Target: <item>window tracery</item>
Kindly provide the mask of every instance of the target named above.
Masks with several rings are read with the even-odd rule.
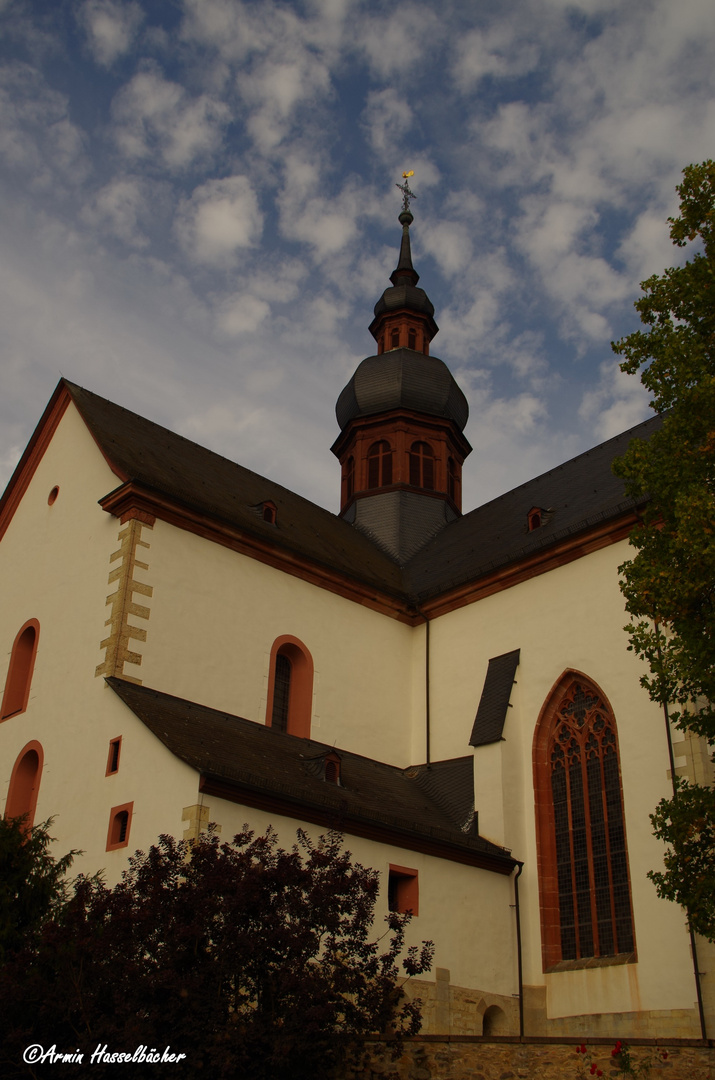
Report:
[[[615,718],[603,695],[591,682],[572,673],[570,678],[562,679],[537,729],[535,759],[543,939],[546,964],[633,953],[634,940],[623,805]]]

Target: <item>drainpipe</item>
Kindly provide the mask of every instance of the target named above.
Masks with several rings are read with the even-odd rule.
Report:
[[[426,763],[429,767],[431,760],[430,733],[430,622],[426,614],[417,605],[415,609],[419,615],[423,618],[425,625],[425,748],[425,753]]]
[[[688,924],[698,1007],[702,1041],[707,1041],[706,1025],[703,1000],[698,956],[694,932],[690,923],[689,912],[685,909],[688,916]],[[675,763],[669,715],[669,706],[667,700],[663,700],[662,704],[664,716],[671,773],[671,778],[674,798],[677,798],[677,793]],[[662,666],[662,652],[660,644],[660,627],[658,621],[654,619],[654,625],[656,634],[658,658]]]
[[[514,902],[516,922],[517,947],[518,979],[519,1019],[519,1033],[520,1039],[524,1039],[524,1022],[523,989],[522,946],[518,882],[522,872],[524,863],[517,860],[517,872],[514,879]]]

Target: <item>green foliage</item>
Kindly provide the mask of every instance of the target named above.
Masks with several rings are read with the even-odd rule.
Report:
[[[65,875],[79,851],[72,851],[56,861],[48,849],[53,840],[48,834],[53,818],[28,830],[22,818],[2,818],[0,822],[0,963],[26,947],[39,933],[46,919],[54,917],[66,896]]]
[[[332,1077],[347,1053],[354,1056],[368,1034],[391,1028],[399,1035],[420,1030],[420,1003],[407,1001],[400,990],[401,978],[430,969],[432,945],[404,950],[407,916],[390,914],[383,942],[370,940],[380,875],[352,861],[338,834],[331,833],[312,844],[301,830],[291,852],[279,848],[274,832],[257,838],[246,829],[230,843],[220,843],[216,833],[203,834],[193,845],[164,836],[146,853],[136,852],[118,885],[110,889],[99,879],[78,878],[68,902],[45,926],[40,940],[0,974],[0,999],[11,984],[18,984],[9,1014],[11,1030],[5,1058],[17,1062],[22,1046],[49,1040],[64,1048],[107,1046],[111,1051],[133,1053],[141,1044],[187,1054],[184,1074],[278,1080]],[[132,1075],[163,1075],[167,1066],[132,1066]],[[82,1066],[63,1064],[63,1076],[83,1075]],[[115,1072],[110,1065],[94,1064],[92,1076]]]
[[[651,405],[662,415],[662,427],[647,441],[635,440],[614,467],[632,497],[648,499],[641,524],[630,537],[636,556],[620,568],[627,611],[631,614],[630,647],[648,664],[649,672],[642,680],[652,699],[665,706],[676,725],[715,741],[715,162],[687,166],[680,187],[680,215],[670,219],[670,236],[678,247],[693,245],[689,260],[641,283],[644,294],[635,305],[647,329],[633,333],[612,346],[625,359],[620,369],[631,374],[640,370],[642,382],[652,395]],[[661,804],[654,820],[663,838],[673,845],[665,875],[653,875],[661,895],[678,899],[696,920],[703,897],[699,881],[680,847],[686,838],[684,815],[695,812],[696,797],[686,799],[682,788],[673,799]],[[715,941],[715,921],[711,915],[700,928]],[[665,828],[666,820],[679,823],[677,828]]]
[[[669,845],[664,858],[665,872],[649,872],[661,896],[681,904],[688,909],[693,930],[712,940],[715,923],[715,789],[679,782],[675,798],[661,801],[651,818],[655,835]]]

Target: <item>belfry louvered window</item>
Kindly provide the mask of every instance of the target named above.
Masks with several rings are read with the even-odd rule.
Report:
[[[387,440],[381,440],[371,445],[367,453],[368,476],[368,488],[372,489],[386,486],[392,483],[392,448]]]
[[[412,444],[409,455],[409,481],[411,486],[434,490],[434,454],[430,445],[425,442],[419,441]]]
[[[627,854],[616,727],[612,713],[600,692],[584,679],[572,679],[544,716],[548,730],[541,739],[542,759],[534,764],[543,771],[537,786],[545,959],[548,963],[632,954],[634,943]]]

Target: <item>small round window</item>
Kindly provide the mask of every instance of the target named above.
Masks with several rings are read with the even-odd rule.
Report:
[[[53,505],[57,498],[59,493],[59,486],[55,485],[51,490],[49,494],[47,500],[49,506]]]

